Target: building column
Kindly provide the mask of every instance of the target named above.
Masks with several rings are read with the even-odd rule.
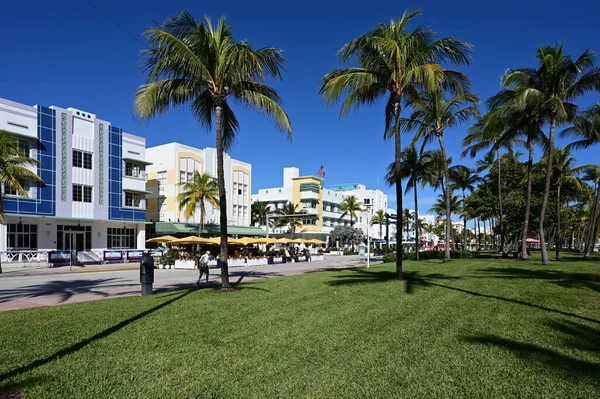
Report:
[[[146,228],[145,230],[146,225],[144,224],[138,224],[137,227],[137,232],[138,230],[137,237],[137,249],[140,250],[146,249]]]
[[[6,224],[0,224],[0,251],[6,251],[7,247],[7,228]]]

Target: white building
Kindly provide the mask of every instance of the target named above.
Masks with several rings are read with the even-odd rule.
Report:
[[[148,168],[148,181],[146,187],[148,191],[147,220],[155,224],[156,234],[197,233],[200,221],[200,209],[198,208],[191,218],[185,219],[184,211],[179,205],[178,197],[181,192],[181,184],[190,180],[195,172],[208,174],[216,180],[217,173],[217,158],[216,149],[212,148],[200,149],[178,143],[171,143],[147,148],[147,158],[153,163]],[[227,206],[228,230],[230,235],[264,235],[263,230],[250,228],[250,210],[252,179],[252,166],[248,163],[233,159],[228,154],[224,154],[224,165],[225,183],[227,195]],[[206,202],[205,207],[205,232],[218,234],[220,213],[219,209]]]
[[[39,161],[40,165],[31,168],[44,182],[22,181],[27,197],[20,196],[11,188],[3,185],[5,224],[0,226],[0,247],[3,262],[47,260],[49,251],[78,251],[80,260],[99,260],[104,249],[145,249],[145,168],[148,163],[145,156],[145,139],[124,132],[119,128],[89,112],[73,108],[31,106],[0,99],[0,129],[7,130],[17,138],[19,147],[29,156]]]

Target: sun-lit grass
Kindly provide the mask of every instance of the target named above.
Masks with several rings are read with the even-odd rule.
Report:
[[[183,290],[147,297],[135,297],[0,313],[0,392],[23,388],[27,398],[263,398],[267,397],[490,398],[591,398],[600,396],[600,262],[556,262],[551,266],[507,260],[486,259],[456,260],[446,266],[437,261],[406,262],[407,282],[391,281],[393,265],[310,274],[242,284],[240,292],[222,294],[204,290]]]

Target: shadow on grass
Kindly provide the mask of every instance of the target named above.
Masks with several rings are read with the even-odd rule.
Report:
[[[599,361],[593,361],[577,359],[555,350],[542,347],[534,344],[522,342],[487,334],[481,334],[464,338],[465,342],[500,347],[510,351],[520,358],[541,366],[549,367],[561,371],[561,374],[578,380],[582,376],[590,377],[596,385],[600,385],[600,330],[592,328],[580,323],[558,321],[548,322],[547,326],[561,334],[562,344],[568,350],[578,350],[591,351]]]
[[[444,275],[445,274],[433,273],[422,275],[416,271],[404,272],[405,282],[405,292],[412,295],[416,289],[423,289],[436,287],[463,293],[472,296],[496,300],[509,303],[516,304],[548,312],[579,319],[594,323],[600,324],[600,321],[595,319],[569,312],[540,305],[517,299],[503,297],[481,293],[457,287],[442,284],[439,282],[461,280],[461,277]],[[351,269],[351,274],[347,274],[339,276],[334,280],[327,283],[331,286],[338,286],[371,283],[380,283],[394,281],[395,273],[391,271],[384,271],[364,269]],[[489,269],[493,271],[498,269]]]
[[[82,349],[92,343],[108,336],[122,329],[132,323],[161,309],[182,298],[195,291],[193,290],[187,290],[179,295],[150,309],[136,315],[117,324],[81,341],[68,347],[54,353],[46,357],[4,373],[0,374],[0,384],[3,382],[20,374],[28,372],[36,368],[44,365],[54,360],[59,359]],[[4,385],[0,385],[0,392],[4,391]]]
[[[23,390],[40,384],[44,382],[48,378],[44,377],[31,377],[23,380],[8,384],[0,386],[0,399],[21,399],[23,396]]]
[[[586,273],[568,272],[546,269],[542,270],[538,269],[520,268],[489,268],[477,270],[486,274],[483,276],[474,276],[477,277],[507,279],[525,279],[544,280],[549,281],[559,286],[567,288],[587,288],[600,293],[600,274]]]

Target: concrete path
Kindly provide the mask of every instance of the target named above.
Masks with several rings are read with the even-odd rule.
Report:
[[[5,275],[0,278],[0,311],[55,305],[125,296],[140,295],[139,270],[137,266],[134,270],[106,271],[95,273],[79,273],[75,272],[38,274],[34,275]],[[230,268],[230,282],[235,283],[251,280],[286,276],[325,270],[365,266],[366,262],[360,262],[358,256],[328,256],[324,261],[293,263],[276,265],[241,267]],[[198,270],[171,270],[155,269],[154,291],[160,291],[194,287],[197,280]],[[211,269],[209,285],[219,286],[220,281],[220,269]]]

